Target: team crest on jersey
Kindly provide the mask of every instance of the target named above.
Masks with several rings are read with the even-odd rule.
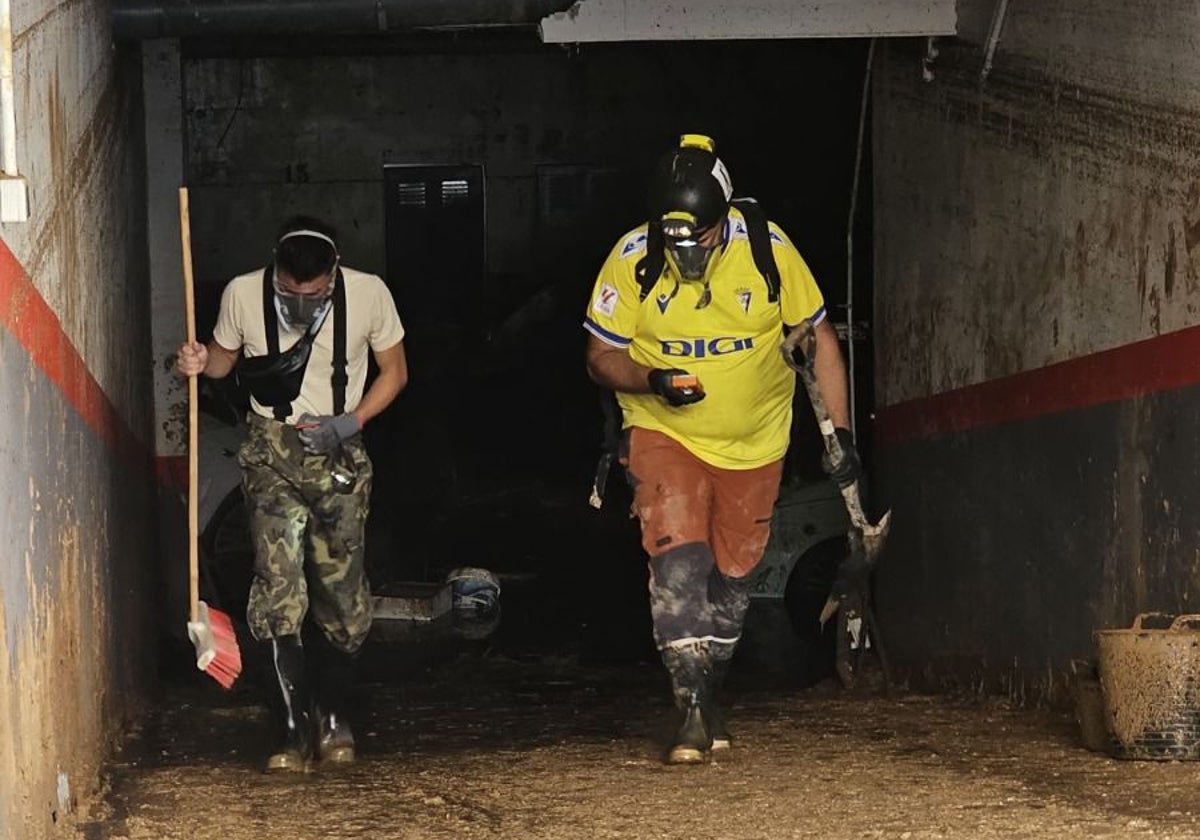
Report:
[[[607,283],[603,283],[594,300],[592,306],[594,311],[607,317],[612,317],[619,299],[619,295],[615,287]]]
[[[665,314],[666,311],[671,299],[671,296],[665,292],[660,292],[657,296],[656,303],[661,313]]]
[[[648,235],[644,232],[631,234],[626,240],[621,250],[620,256],[623,258],[628,256],[633,253],[645,250]]]
[[[752,293],[750,289],[742,287],[736,290],[736,297],[744,312],[748,314],[752,299]]]

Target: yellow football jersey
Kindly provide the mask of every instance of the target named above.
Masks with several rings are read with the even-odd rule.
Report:
[[[726,469],[752,469],[779,459],[787,452],[796,375],[785,365],[780,352],[784,324],[794,325],[807,318],[817,325],[826,315],[823,297],[801,254],[774,223],[768,225],[781,282],[779,302],[769,301],[766,282],[754,264],[744,218],[732,207],[727,220],[726,243],[710,273],[711,304],[697,310],[703,287],[701,282],[677,282],[673,270],[666,271],[642,301],[634,267],[646,252],[646,225],[624,235],[612,250],[598,275],[584,322],[585,329],[610,345],[628,349],[633,361],[654,368],[681,368],[697,376],[707,396],[694,405],[673,408],[657,395],[618,393],[625,426],[658,430],[677,440],[704,462]]]

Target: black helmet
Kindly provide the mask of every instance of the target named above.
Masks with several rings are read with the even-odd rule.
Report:
[[[685,134],[680,139],[678,147],[660,159],[651,183],[650,198],[650,220],[660,222],[669,215],[678,218],[690,217],[697,231],[710,227],[725,216],[732,193],[732,183],[728,171],[715,153],[715,142],[705,135]]]

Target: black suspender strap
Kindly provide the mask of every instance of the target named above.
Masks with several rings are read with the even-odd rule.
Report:
[[[747,226],[747,233],[753,259],[757,269],[764,279],[768,289],[768,300],[773,303],[778,302],[781,282],[777,265],[774,256],[767,218],[760,205],[753,198],[733,200],[733,204],[742,214]]]
[[[665,267],[664,239],[659,222],[652,220],[648,223],[647,234],[646,250],[644,255],[635,266],[635,274],[639,287],[639,301],[644,301],[647,296],[657,283]]]
[[[333,412],[335,416],[342,414],[345,410],[346,387],[348,383],[347,362],[347,343],[346,330],[347,310],[344,276],[339,268],[335,283],[333,298],[334,338],[331,381],[333,396]]]
[[[264,269],[262,285],[262,296],[265,334],[267,345],[267,352],[269,356],[277,356],[280,352],[278,318],[275,303],[275,294],[273,280],[274,268],[273,263]],[[276,420],[284,422],[291,413],[291,402],[274,406],[273,413]]]

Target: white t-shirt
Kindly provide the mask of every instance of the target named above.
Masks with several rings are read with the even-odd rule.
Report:
[[[368,350],[379,352],[393,348],[403,339],[405,333],[389,290],[379,276],[344,267],[340,270],[346,293],[346,345],[348,381],[345,396],[345,411],[352,411],[362,399],[368,367]],[[222,347],[235,353],[240,349],[247,358],[266,355],[268,351],[263,310],[262,269],[233,278],[224,289],[213,338]],[[333,414],[332,369],[334,313],[331,309],[317,334],[299,394],[293,402],[287,422],[294,423],[301,414],[328,415]],[[279,349],[284,352],[302,338],[303,329],[288,329],[279,321]],[[263,417],[274,418],[274,410],[251,399],[252,410]]]

